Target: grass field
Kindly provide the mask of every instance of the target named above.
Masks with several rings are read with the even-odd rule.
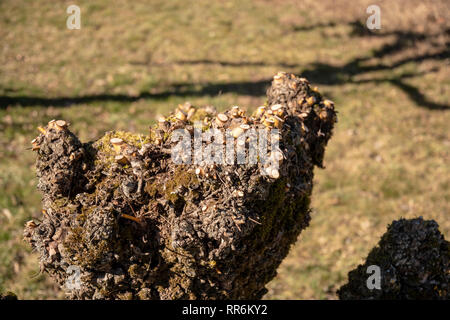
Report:
[[[335,101],[339,114],[339,122],[327,149],[324,170],[316,169],[312,221],[279,269],[279,274],[269,285],[268,299],[336,299],[335,290],[346,281],[347,272],[362,262],[392,220],[420,216],[437,221],[443,234],[450,239],[450,67],[450,4],[447,0],[350,1],[327,0],[183,1],[179,0],[125,1],[46,1],[5,0],[0,2],[0,290],[12,290],[22,299],[56,299],[64,296],[45,275],[40,275],[37,258],[21,240],[24,221],[40,217],[40,195],[37,191],[34,164],[35,155],[29,150],[30,142],[37,134],[36,127],[56,118],[68,120],[73,131],[84,141],[99,138],[105,131],[118,129],[146,133],[157,115],[166,114],[179,103],[189,101],[195,105],[215,105],[220,109],[236,104],[251,110],[264,102],[266,89],[272,76],[280,70],[304,75],[326,96]],[[365,28],[366,9],[372,3],[381,7],[382,29],[370,32]],[[81,30],[68,30],[66,8],[75,2],[81,9]]]

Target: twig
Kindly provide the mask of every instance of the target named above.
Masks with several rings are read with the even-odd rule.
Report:
[[[248,218],[249,220],[260,225],[261,225],[263,224],[249,217]]]

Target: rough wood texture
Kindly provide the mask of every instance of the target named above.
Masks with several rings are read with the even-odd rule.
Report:
[[[278,73],[267,92],[268,102],[249,117],[237,106],[218,116],[212,108],[194,108],[189,104],[181,105],[166,119],[159,119],[156,127],[146,136],[122,132],[108,132],[98,141],[82,144],[67,127],[50,122],[32,144],[37,156],[38,187],[43,196],[43,221],[29,221],[23,236],[40,255],[41,268],[63,287],[69,275],[66,271],[71,264],[81,269],[81,288],[68,291],[69,298],[82,299],[259,299],[266,293],[265,284],[275,276],[277,268],[302,230],[307,227],[310,219],[309,210],[314,165],[321,166],[325,147],[331,135],[336,118],[333,102],[324,99],[316,89],[311,88],[307,80],[284,73]],[[204,128],[232,128],[234,137],[251,128],[280,128],[280,150],[270,150],[279,162],[279,168],[270,171],[270,175],[261,175],[262,163],[242,165],[211,165],[193,164],[177,165],[171,160],[170,151],[174,144],[171,139],[174,130],[182,128],[192,133],[194,120],[202,121]]]
[[[437,222],[430,220],[424,220],[420,218],[407,220],[403,219],[394,222],[390,225],[378,244],[369,254],[365,263],[349,273],[349,281],[337,291],[340,299],[366,299],[370,300],[375,299],[401,300],[410,299],[427,299],[446,300],[450,299],[449,283],[450,279],[450,244],[439,231]],[[369,276],[367,269],[371,264],[379,267],[381,271],[381,283],[379,289],[368,289],[366,282]]]

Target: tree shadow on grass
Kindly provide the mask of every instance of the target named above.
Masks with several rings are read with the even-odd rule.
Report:
[[[190,65],[205,64],[229,67],[261,67],[274,66],[288,69],[309,79],[311,83],[330,85],[342,85],[348,83],[354,84],[371,82],[376,83],[388,82],[407,94],[416,105],[432,110],[445,110],[450,109],[450,105],[433,102],[416,87],[405,82],[404,79],[420,76],[426,73],[420,72],[391,77],[369,77],[371,72],[379,71],[394,70],[407,63],[434,60],[447,60],[450,56],[448,42],[445,48],[433,53],[420,54],[400,60],[390,64],[379,62],[373,65],[364,64],[374,58],[381,59],[414,47],[419,42],[430,41],[442,34],[428,34],[409,31],[373,32],[369,30],[359,21],[349,23],[352,29],[350,33],[351,37],[394,37],[394,41],[375,50],[369,55],[357,57],[343,65],[337,65],[321,63],[315,63],[305,69],[300,65],[279,63],[273,64],[262,62],[240,62],[205,60],[195,60],[191,61],[185,60],[174,62],[174,64]],[[267,88],[270,84],[271,78],[254,81],[247,81],[224,83],[202,83],[194,85],[190,83],[176,83],[162,91],[154,92],[145,92],[135,96],[120,94],[99,94],[74,97],[66,97],[50,98],[27,96],[0,96],[0,108],[17,105],[26,106],[54,106],[59,107],[105,101],[133,102],[143,99],[166,99],[170,97],[216,96],[225,93],[232,93],[259,97],[264,95]],[[316,28],[333,27],[334,23],[330,24],[304,27],[293,27],[292,32],[307,32]],[[450,36],[450,29],[444,29],[444,35]],[[365,80],[354,80],[358,76],[363,76]],[[432,69],[427,72],[436,71],[436,69]]]
[[[0,96],[0,108],[4,108],[15,105],[28,106],[45,106],[64,107],[76,104],[85,104],[94,102],[111,101],[124,102],[131,103],[142,99],[163,100],[173,96],[181,97],[204,96],[216,96],[225,93],[233,92],[240,95],[261,96],[265,94],[265,89],[269,84],[270,79],[258,81],[247,81],[227,83],[211,83],[201,84],[201,89],[196,89],[191,83],[180,83],[171,85],[170,88],[164,91],[151,93],[147,92],[134,96],[123,94],[101,94],[87,95],[75,97],[65,97],[49,98],[26,96]]]
[[[354,76],[365,76],[377,71],[394,70],[408,63],[414,62],[417,63],[429,60],[445,60],[450,58],[450,52],[448,45],[443,49],[436,52],[416,55],[396,61],[395,63],[387,64],[380,62],[374,65],[364,65],[364,63],[373,58],[381,59],[413,47],[419,42],[424,41],[431,41],[442,34],[433,34],[429,35],[410,31],[394,31],[382,33],[372,32],[358,21],[350,23],[352,27],[351,35],[355,37],[383,37],[394,36],[394,41],[384,45],[380,48],[373,51],[372,56],[364,56],[358,57],[343,65],[339,66],[335,66],[330,64],[316,63],[309,68],[303,70],[302,75],[314,82],[319,84],[334,85],[341,85],[347,83],[378,83],[387,82],[395,86],[407,94],[416,105],[433,110],[445,110],[450,109],[449,105],[434,102],[430,100],[416,87],[403,81],[406,79],[424,75],[428,72],[418,72],[383,78],[377,77],[372,77],[362,80],[354,80]],[[450,37],[450,29],[445,29],[444,34]],[[438,71],[434,68],[427,71],[429,72]]]

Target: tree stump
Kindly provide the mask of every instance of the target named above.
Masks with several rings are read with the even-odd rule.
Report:
[[[267,94],[267,102],[252,115],[235,106],[220,114],[210,107],[196,108],[188,103],[181,105],[166,118],[160,119],[147,136],[124,132],[108,132],[98,141],[83,143],[68,129],[68,123],[62,120],[50,122],[32,143],[37,155],[36,167],[42,199],[43,212],[42,221],[29,221],[25,228],[24,237],[40,255],[41,270],[46,272],[74,299],[259,299],[267,292],[265,285],[275,276],[277,268],[302,230],[306,228],[310,220],[309,207],[313,183],[313,166],[321,167],[326,144],[331,137],[336,115],[332,101],[323,99],[317,88],[311,88],[306,79],[282,72],[275,76]],[[178,145],[173,139],[176,132],[183,132],[191,136],[209,129],[232,132],[234,147],[248,147],[251,138],[238,139],[247,132],[279,129],[278,148],[268,144],[268,161],[262,162],[259,154],[257,163],[212,164],[203,162],[175,163],[171,151]],[[199,142],[204,149],[224,142],[215,139]],[[192,145],[183,150],[189,156]],[[78,282],[70,282],[77,275]]]
[[[387,231],[382,237],[377,246],[371,250],[364,264],[359,266],[348,274],[348,283],[341,287],[338,291],[339,298],[347,300],[354,299],[365,299],[370,300],[374,299],[401,300],[407,299],[418,300],[446,300],[450,299],[449,283],[450,277],[450,244],[439,231],[437,222],[430,220],[424,220],[420,217],[416,219],[402,219],[392,222]],[[370,266],[377,266],[380,271],[379,288],[368,288],[367,279],[372,276],[367,271]]]

